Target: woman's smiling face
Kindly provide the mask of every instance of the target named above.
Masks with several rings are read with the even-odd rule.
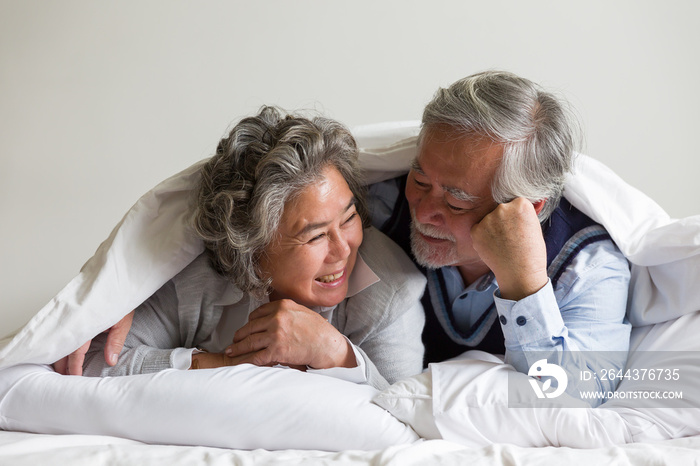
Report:
[[[271,300],[287,298],[307,307],[317,306],[330,307],[338,304],[347,296],[348,279],[354,267],[359,247],[363,238],[362,222],[356,210],[354,196],[341,174],[333,166],[324,168],[322,179],[305,188],[299,195],[287,202],[279,227],[277,237],[262,256],[260,263],[261,271],[272,279],[272,289]]]

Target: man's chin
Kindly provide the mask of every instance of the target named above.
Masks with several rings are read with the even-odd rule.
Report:
[[[452,262],[438,261],[430,259],[416,257],[416,262],[423,267],[427,269],[435,270],[444,267],[449,266],[454,264]]]
[[[437,269],[454,264],[456,261],[449,252],[434,251],[430,246],[420,240],[412,239],[411,244],[412,252],[415,259],[418,264],[428,269]]]

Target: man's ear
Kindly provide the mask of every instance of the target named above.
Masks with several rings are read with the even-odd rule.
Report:
[[[536,214],[539,214],[541,212],[544,207],[545,203],[547,199],[546,198],[541,200],[540,200],[533,203],[534,209],[535,207]]]

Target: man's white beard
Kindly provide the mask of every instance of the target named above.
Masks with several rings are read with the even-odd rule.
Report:
[[[422,266],[431,269],[436,269],[445,266],[455,264],[458,259],[456,244],[454,238],[450,235],[438,231],[433,227],[429,225],[420,224],[413,218],[411,224],[411,231],[410,236],[412,252],[417,262]],[[427,236],[448,240],[450,242],[440,247],[436,247],[424,241],[421,235],[421,233]]]

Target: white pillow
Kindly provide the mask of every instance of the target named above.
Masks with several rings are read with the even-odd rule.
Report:
[[[415,432],[369,400],[378,392],[370,386],[350,383],[335,378],[288,369],[258,367],[249,365],[207,370],[184,371],[168,370],[153,374],[103,378],[63,376],[39,365],[18,365],[0,372],[0,429],[52,434],[91,434],[115,436],[150,443],[190,445],[243,449],[305,449],[335,451],[354,449],[372,450],[419,440]]]

